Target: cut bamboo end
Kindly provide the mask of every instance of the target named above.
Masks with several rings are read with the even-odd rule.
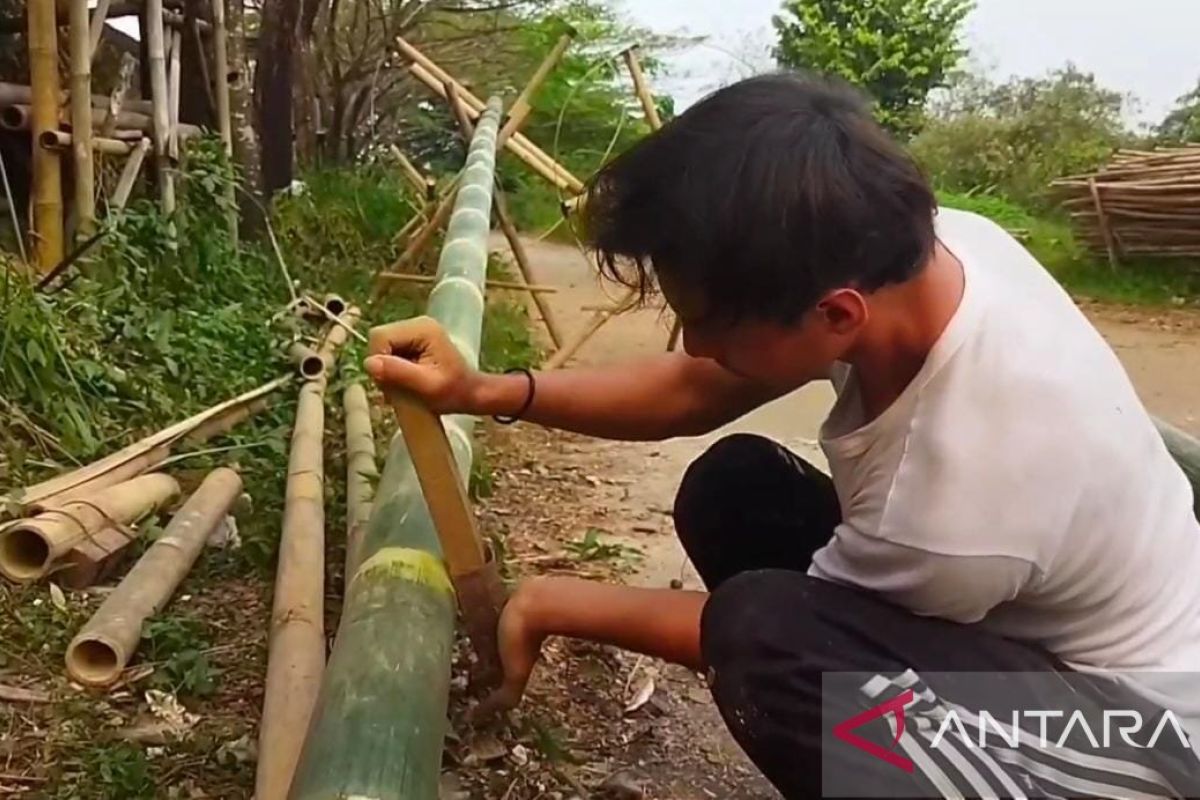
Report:
[[[51,565],[51,551],[48,542],[49,536],[45,530],[39,528],[35,520],[26,520],[10,528],[0,540],[0,570],[8,579],[21,583],[32,582],[46,573]]]
[[[324,376],[326,368],[326,362],[319,353],[307,345],[298,342],[293,344],[289,350],[289,355],[299,374],[305,380],[315,380]]]
[[[109,685],[118,678],[123,668],[122,664],[127,663],[129,654],[122,654],[117,644],[97,635],[72,643],[66,654],[68,672],[74,680],[87,686],[97,687]]]
[[[30,111],[28,106],[22,105],[9,105],[0,110],[0,127],[13,131],[28,130],[30,123]]]
[[[344,299],[336,294],[330,293],[325,296],[323,303],[326,310],[335,317],[339,317],[348,310],[348,305]]]

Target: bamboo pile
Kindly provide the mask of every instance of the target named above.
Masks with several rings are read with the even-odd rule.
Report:
[[[1095,173],[1071,176],[1054,181],[1050,187],[1069,214],[1081,241],[1092,251],[1106,255],[1113,266],[1126,256],[1142,256],[1200,258],[1200,144],[1151,151],[1119,150],[1111,163]]]

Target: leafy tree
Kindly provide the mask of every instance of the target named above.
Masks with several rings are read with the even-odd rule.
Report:
[[[1156,128],[1155,133],[1158,138],[1168,143],[1193,142],[1200,142],[1200,81],[1198,81],[1196,87],[1190,92],[1180,97],[1176,102],[1176,106]]]
[[[875,100],[877,115],[883,125],[905,137],[920,130],[926,99],[931,90],[944,84],[947,74],[966,52],[961,43],[959,25],[973,7],[973,0],[784,0],[781,12],[772,19],[779,39],[774,55],[782,66],[838,75],[868,92]]]

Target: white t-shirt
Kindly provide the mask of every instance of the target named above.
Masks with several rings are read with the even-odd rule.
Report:
[[[964,266],[965,286],[962,302],[916,377],[893,404],[865,425],[855,374],[847,367],[834,377],[839,397],[820,434],[845,519],[828,545],[815,554],[810,575],[867,588],[916,613],[985,626],[1004,636],[1037,643],[1079,670],[1162,672],[1129,679],[1144,695],[1179,714],[1200,720],[1200,526],[1194,514],[1191,487],[1167,450],[1114,353],[1063,290],[1019,243],[994,223],[976,215],[945,209],[937,217],[937,236]]]

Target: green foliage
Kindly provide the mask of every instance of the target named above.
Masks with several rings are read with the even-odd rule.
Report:
[[[205,651],[209,648],[206,626],[201,620],[183,616],[166,616],[150,619],[143,628],[140,652],[145,661],[155,664],[155,672],[151,677],[152,684],[162,689],[185,696],[207,696],[213,692],[219,671],[212,664]]]
[[[88,748],[84,751],[83,770],[70,785],[61,786],[57,796],[75,798],[86,797],[107,800],[149,800],[157,796],[152,767],[143,750],[135,745],[121,742]]]
[[[1034,207],[1047,207],[1046,190],[1052,179],[1098,168],[1128,136],[1122,120],[1126,97],[1099,85],[1094,76],[1068,65],[1043,77],[1018,79],[995,85],[977,76],[963,75],[933,107],[934,116],[911,144],[912,152],[938,187],[947,191],[997,193]]]
[[[568,542],[563,546],[580,561],[620,561],[635,560],[642,557],[641,551],[633,547],[614,542],[605,542],[599,537],[607,531],[590,526],[586,531],[581,540],[577,542]]]
[[[1174,108],[1155,129],[1155,136],[1164,143],[1200,142],[1200,80],[1194,89],[1177,100]]]
[[[781,12],[772,19],[779,39],[774,55],[782,66],[838,75],[868,92],[875,101],[877,117],[887,128],[905,137],[920,130],[927,95],[945,82],[946,76],[965,53],[960,40],[960,24],[972,8],[972,0],[784,0]]]

